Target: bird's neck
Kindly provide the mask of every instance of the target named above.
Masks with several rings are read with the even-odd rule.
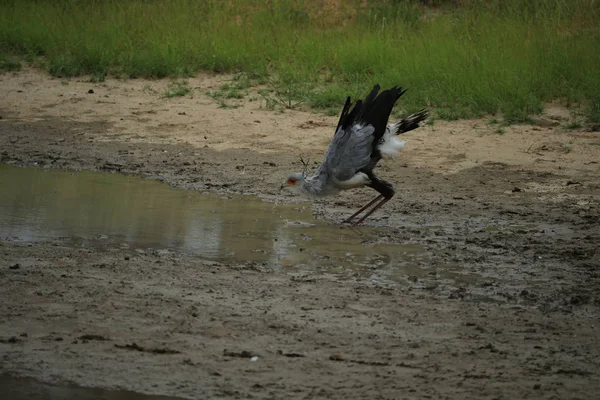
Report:
[[[302,182],[301,189],[305,194],[313,196],[322,196],[327,194],[325,185],[326,179],[325,175],[321,174],[316,174],[312,176],[305,178]]]

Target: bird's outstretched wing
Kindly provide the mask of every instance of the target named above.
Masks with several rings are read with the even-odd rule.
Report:
[[[351,100],[348,96],[343,109],[334,135],[329,145],[322,163],[315,175],[327,181],[344,181],[350,179],[359,171],[369,165],[375,147],[374,143],[384,135],[391,110],[399,97],[404,93],[401,89],[396,87],[382,92],[378,95],[380,86],[376,85],[364,101],[358,100],[351,111]]]
[[[353,177],[360,169],[365,167],[370,161],[374,138],[373,134],[375,130],[373,126],[368,125],[366,126],[357,124],[344,129],[345,128],[339,127],[332,140],[329,145],[322,163],[316,174],[325,174],[328,180],[344,181]]]

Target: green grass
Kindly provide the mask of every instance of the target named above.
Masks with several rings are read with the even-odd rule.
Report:
[[[185,77],[202,70],[243,73],[233,89],[241,92],[254,83],[268,85],[271,107],[293,108],[306,105],[325,110],[338,109],[348,95],[363,96],[376,81],[387,87],[396,84],[410,88],[400,101],[405,112],[412,112],[424,106],[434,107],[438,118],[453,119],[500,113],[507,122],[523,122],[542,110],[544,102],[557,99],[586,105],[588,121],[599,122],[600,118],[600,2],[591,0],[494,0],[430,1],[435,7],[425,7],[417,0],[374,1],[346,0],[331,10],[315,0],[228,1],[204,0],[106,0],[102,1],[50,0],[5,0],[0,3],[0,53],[42,65],[53,75],[61,77],[89,74],[101,81],[107,74],[130,77]]]

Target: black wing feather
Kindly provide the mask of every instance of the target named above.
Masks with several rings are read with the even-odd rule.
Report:
[[[348,112],[352,104],[350,95],[348,96],[342,111],[340,115],[340,118],[336,128],[336,133],[343,124],[343,121],[347,118]]]
[[[358,123],[365,125],[372,125],[375,129],[373,135],[377,141],[384,135],[390,114],[396,102],[405,91],[398,87],[394,87],[379,93],[380,85],[376,84],[370,93],[365,97],[364,101],[357,101],[352,111],[348,112],[350,105],[350,98],[347,99],[338,124],[338,130],[341,126],[345,130],[352,125]]]
[[[419,128],[421,122],[428,118],[428,110],[423,109],[415,113],[410,115],[398,123],[394,124],[395,132],[391,132],[399,135],[408,132],[415,129]]]

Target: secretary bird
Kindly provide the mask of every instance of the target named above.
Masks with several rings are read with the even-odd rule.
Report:
[[[281,188],[290,187],[300,194],[312,196],[324,196],[337,194],[341,191],[366,186],[378,191],[379,195],[345,220],[344,223],[349,223],[361,213],[373,206],[367,213],[353,225],[358,225],[392,198],[395,193],[393,185],[377,177],[374,173],[374,169],[382,157],[395,157],[404,144],[397,136],[418,128],[420,123],[428,117],[427,110],[422,110],[394,124],[387,124],[390,114],[396,102],[405,91],[398,87],[393,87],[380,93],[380,85],[376,84],[365,100],[358,100],[352,109],[351,97],[348,97],[343,108],[335,133],[329,145],[322,163],[314,174],[310,177],[306,175],[308,164],[303,161],[306,169],[301,173],[294,173],[288,176]]]

